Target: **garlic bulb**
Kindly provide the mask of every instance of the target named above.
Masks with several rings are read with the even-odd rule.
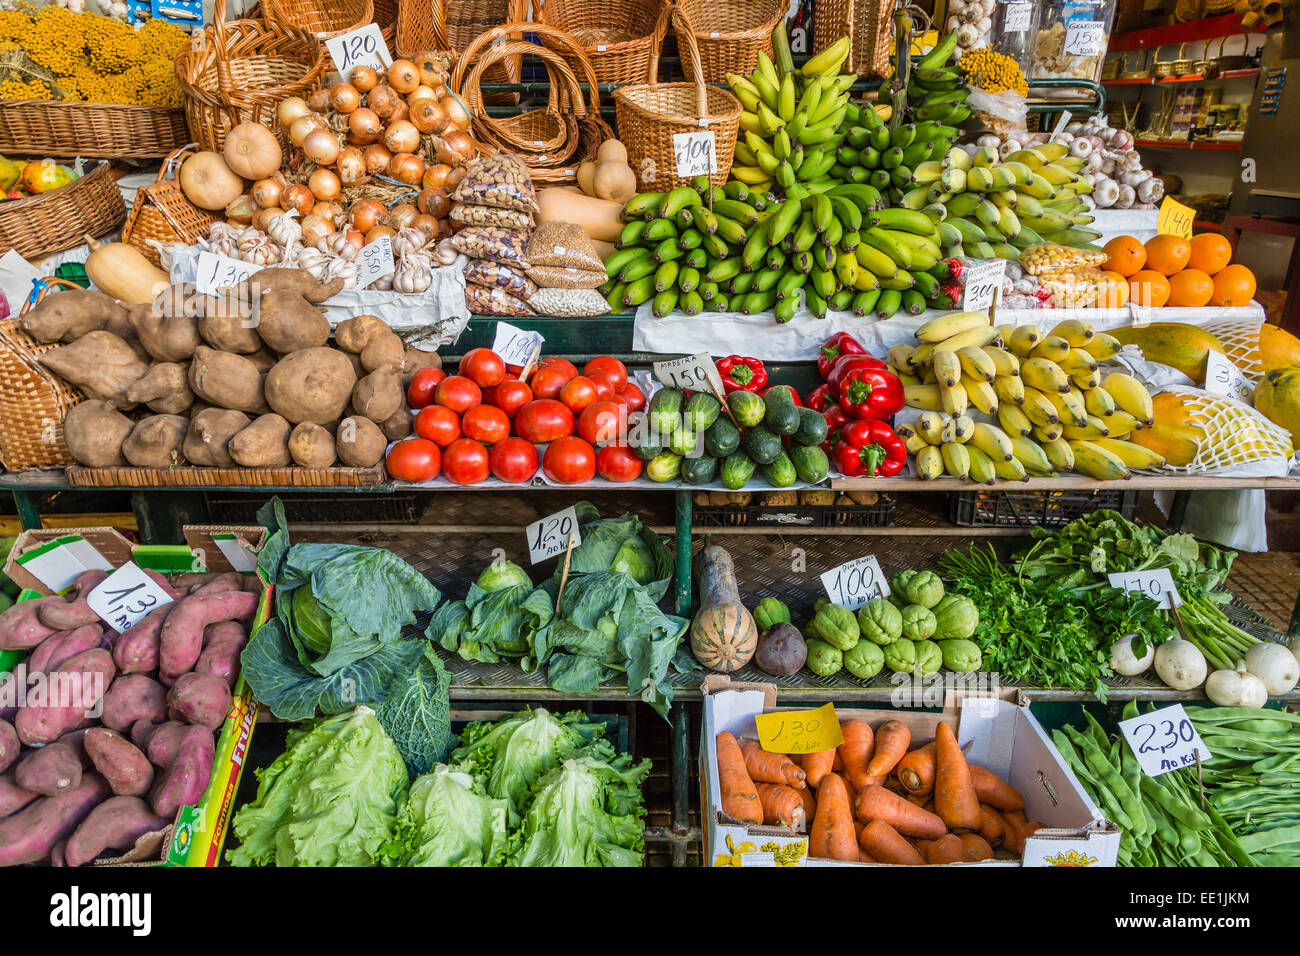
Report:
[[[392,251],[395,258],[413,254],[420,251],[427,243],[427,239],[424,233],[418,229],[409,227],[399,231],[392,239]]]
[[[1118,185],[1119,195],[1114,204],[1116,208],[1127,209],[1132,207],[1136,200],[1136,193],[1133,186],[1125,184]]]
[[[328,256],[326,262],[323,281],[327,282],[337,278],[344,278],[345,288],[354,288],[357,274],[357,267],[355,262],[340,256]]]
[[[378,291],[391,291],[393,287],[394,273],[388,273],[374,281],[368,288]]]
[[[418,253],[401,257],[398,262],[393,276],[392,289],[398,292],[408,294],[422,293],[429,289],[432,283],[432,264],[428,256]]]
[[[267,232],[270,239],[278,246],[286,249],[302,240],[302,228],[296,211],[291,210],[273,217],[268,226]]]
[[[1164,195],[1165,185],[1162,179],[1151,176],[1138,184],[1136,190],[1137,199],[1144,204],[1152,204],[1161,200]]]
[[[309,247],[302,247],[297,253],[296,258],[292,260],[285,260],[296,262],[296,266],[311,272],[315,275],[315,271],[319,269],[322,275],[327,261],[327,254],[317,249]]]
[[[349,239],[346,233],[340,231],[331,234],[318,241],[317,248],[324,252],[341,257],[349,261],[355,260],[359,252],[359,248]]]
[[[444,239],[440,240],[434,251],[434,260],[441,266],[448,266],[453,264],[456,260],[458,256],[458,252],[451,243],[450,239]]]

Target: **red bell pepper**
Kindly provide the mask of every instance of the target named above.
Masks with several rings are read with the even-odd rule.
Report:
[[[809,393],[806,403],[807,407],[811,408],[819,412],[825,411],[827,407],[835,402],[835,395],[831,390],[829,384],[824,383]]]
[[[800,398],[796,390],[792,387],[786,386],[774,385],[764,389],[758,393],[762,397],[774,388],[789,388],[793,402],[796,407],[802,407],[804,403]]]
[[[823,379],[827,378],[835,359],[842,355],[858,355],[869,354],[862,344],[847,332],[837,332],[828,339],[820,349],[817,364],[818,370]]]
[[[761,360],[756,358],[737,355],[731,355],[716,361],[715,365],[722,378],[725,393],[739,390],[753,392],[757,392],[767,384],[768,374]]]
[[[839,404],[850,417],[858,419],[871,419],[887,421],[905,406],[905,394],[901,380],[889,369],[855,368],[846,373],[840,382]]]
[[[874,420],[856,420],[840,429],[839,438],[831,451],[832,464],[846,477],[890,477],[899,474],[905,465],[907,457],[906,445],[886,422]]]
[[[846,373],[855,368],[888,369],[887,363],[868,355],[843,355],[836,359],[832,364],[827,381],[835,395],[839,395],[841,381]]]
[[[827,438],[821,445],[823,451],[830,455],[832,447],[838,440],[840,430],[852,420],[838,404],[831,403],[822,411],[822,415],[828,426]]]

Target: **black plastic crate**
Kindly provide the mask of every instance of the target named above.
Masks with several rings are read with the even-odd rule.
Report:
[[[895,504],[892,498],[882,495],[877,504],[868,506],[852,505],[804,505],[782,506],[734,505],[696,505],[693,510],[693,523],[698,526],[715,527],[769,527],[775,530],[830,527],[883,527],[893,523],[895,512]]]
[[[949,493],[948,504],[949,519],[956,525],[966,526],[1035,527],[1053,528],[1062,526],[1078,517],[1103,509],[1116,510],[1128,519],[1134,517],[1140,492],[1115,490],[1079,491],[1005,491],[999,488],[986,490]]]
[[[369,523],[415,523],[419,517],[418,497],[417,493],[359,493],[342,495],[325,493],[279,493],[289,523],[327,523],[346,524]],[[256,513],[271,495],[265,494],[239,494],[207,492],[205,496],[209,522],[227,524],[254,524]]]

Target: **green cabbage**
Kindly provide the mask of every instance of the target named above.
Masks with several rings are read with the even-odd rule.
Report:
[[[506,560],[490,563],[480,574],[476,582],[477,586],[486,592],[491,593],[515,587],[525,586],[532,590],[533,583],[527,572],[521,567],[513,562]]]

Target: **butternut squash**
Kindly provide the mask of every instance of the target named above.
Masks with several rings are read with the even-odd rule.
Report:
[[[151,303],[170,286],[169,276],[151,263],[135,248],[122,243],[101,243],[90,236],[85,236],[86,241],[91,251],[85,263],[87,275],[95,286],[107,294],[127,304]]]
[[[1184,373],[1198,385],[1204,385],[1207,357],[1210,351],[1227,354],[1218,339],[1200,327],[1184,323],[1156,322],[1145,325],[1122,327],[1110,331],[1123,345],[1133,344],[1138,346],[1147,360],[1168,365]]]
[[[584,230],[590,238],[610,242],[617,239],[623,226],[621,215],[623,207],[621,203],[583,195],[580,190],[563,187],[542,189],[538,195],[540,211],[538,222],[565,222],[575,224]]]
[[[751,660],[757,648],[758,632],[753,617],[739,599],[733,563],[730,554],[720,546],[709,546],[702,551],[699,561],[699,585],[701,606],[690,627],[691,650],[702,665],[712,670],[728,673],[738,670]]]

